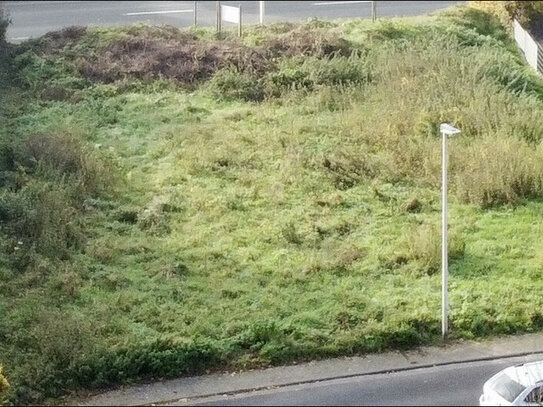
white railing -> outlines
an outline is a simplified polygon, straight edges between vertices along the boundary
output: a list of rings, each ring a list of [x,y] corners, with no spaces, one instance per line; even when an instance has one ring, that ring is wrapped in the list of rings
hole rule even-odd
[[[524,29],[516,19],[513,21],[514,37],[517,44],[522,51],[529,65],[538,72],[543,75],[543,46],[536,41],[530,34],[529,32]]]

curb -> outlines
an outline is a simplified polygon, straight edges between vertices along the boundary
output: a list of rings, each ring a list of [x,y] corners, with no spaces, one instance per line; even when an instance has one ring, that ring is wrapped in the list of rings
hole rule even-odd
[[[174,403],[179,401],[198,400],[227,394],[232,395],[264,390],[329,381],[442,366],[520,357],[537,354],[543,354],[543,333],[534,333],[515,336],[501,337],[480,341],[465,341],[461,340],[435,346],[420,347],[405,351],[391,351],[382,353],[333,358],[246,371],[220,372],[204,375],[178,378],[125,386],[74,400],[72,405],[124,405],[145,406]]]
[[[427,368],[477,362],[519,357],[537,354],[543,354],[543,351],[524,352],[502,356],[492,356],[454,361],[440,362],[437,363],[403,367],[392,369],[386,369],[362,373],[357,373],[333,376],[316,379],[311,379],[283,384],[263,386],[236,390],[224,392],[218,392],[188,397],[174,398],[176,399],[156,401],[152,403],[134,404],[134,406],[152,406],[173,403],[182,400],[187,400],[187,401],[220,396],[225,394],[232,395],[240,394],[271,389],[283,388],[293,386],[344,379],[356,377],[361,377],[389,373],[408,371]]]

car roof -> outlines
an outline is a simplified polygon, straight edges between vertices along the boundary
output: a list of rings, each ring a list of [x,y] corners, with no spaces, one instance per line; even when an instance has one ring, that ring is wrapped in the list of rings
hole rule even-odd
[[[506,369],[502,372],[513,380],[521,384],[526,387],[530,387],[534,385],[539,382],[543,382],[543,360],[539,361],[533,362],[512,366]]]

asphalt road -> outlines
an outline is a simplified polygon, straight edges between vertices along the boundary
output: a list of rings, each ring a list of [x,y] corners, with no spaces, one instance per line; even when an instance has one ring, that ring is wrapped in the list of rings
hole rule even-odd
[[[179,27],[188,27],[194,23],[194,1],[3,1],[4,6],[12,20],[12,24],[8,29],[8,39],[15,42],[73,25],[108,26],[116,26],[142,22],[154,24],[168,24]],[[287,21],[300,21],[312,17],[327,19],[363,17],[361,18],[371,18],[371,1],[342,1],[316,0],[314,1],[266,1],[264,22]],[[420,15],[463,2],[457,1],[377,1],[377,17],[406,16]],[[242,21],[247,24],[255,24],[259,22],[259,1],[222,1],[226,5],[242,5]],[[215,26],[215,1],[197,1],[197,16],[198,24],[204,26]],[[223,26],[233,25],[224,22]]]
[[[484,382],[494,374],[504,368],[512,365],[542,359],[542,354],[528,356],[458,364],[375,375],[363,376],[295,386],[288,386],[282,388],[235,395],[227,395],[197,400],[181,401],[168,405],[194,405],[205,406],[218,405],[222,406],[245,405],[269,406],[274,405],[383,405],[425,405],[429,406],[462,405],[478,405],[478,401]]]

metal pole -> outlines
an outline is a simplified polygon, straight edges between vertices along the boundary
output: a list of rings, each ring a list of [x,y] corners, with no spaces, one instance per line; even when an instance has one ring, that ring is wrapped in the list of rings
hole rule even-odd
[[[197,1],[195,0],[194,3],[194,23],[193,23],[196,28],[197,24]]]
[[[265,2],[263,1],[259,1],[260,9],[260,25],[264,24],[263,23],[265,10]]]
[[[372,1],[372,22],[375,22],[376,20],[376,1]]]
[[[238,34],[240,38],[242,35],[242,7],[240,3],[238,6],[239,17]]]
[[[216,30],[220,38],[221,28],[221,6],[220,1],[216,1]]]
[[[447,155],[447,135],[442,132],[442,333],[443,339],[446,339],[448,332],[448,259],[447,236]]]

